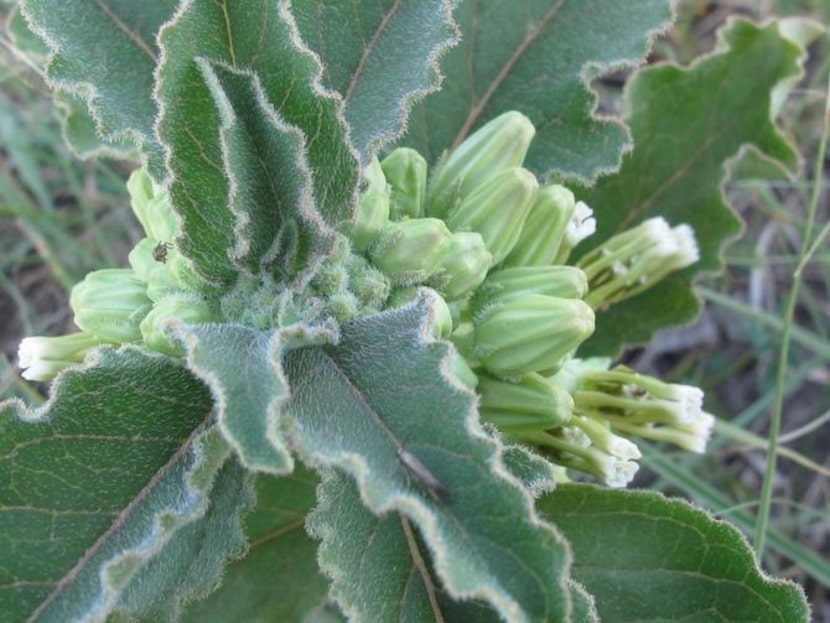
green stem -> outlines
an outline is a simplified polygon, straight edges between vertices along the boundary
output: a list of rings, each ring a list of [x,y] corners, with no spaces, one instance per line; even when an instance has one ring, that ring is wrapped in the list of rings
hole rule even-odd
[[[787,373],[791,331],[802,278],[803,269],[827,231],[826,226],[816,240],[816,244],[811,243],[817,208],[822,186],[821,181],[830,121],[830,81],[828,83],[825,105],[825,113],[822,136],[816,157],[814,173],[815,178],[799,255],[800,260],[793,274],[793,283],[784,316],[781,348],[779,353],[776,383],[776,396],[771,419],[767,452],[767,460],[758,513],[755,526],[754,545],[758,559],[762,559],[766,541],[772,498],[772,492],[775,473]]]

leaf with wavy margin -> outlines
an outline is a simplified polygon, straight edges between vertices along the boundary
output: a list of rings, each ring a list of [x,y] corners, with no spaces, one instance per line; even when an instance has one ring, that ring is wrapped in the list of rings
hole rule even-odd
[[[574,551],[573,577],[591,591],[601,619],[615,622],[708,620],[795,623],[809,620],[809,610],[802,589],[792,582],[772,579],[759,569],[749,544],[737,529],[682,500],[668,499],[655,492],[611,490],[585,485],[563,485],[537,503],[538,510],[565,534]]]
[[[610,70],[642,64],[654,38],[671,24],[670,3],[665,0],[528,0],[506,2],[489,0],[462,3],[454,13],[462,33],[461,43],[442,58],[441,66],[446,78],[444,88],[414,107],[404,143],[419,150],[433,165],[445,148],[457,146],[469,133],[506,110],[517,110],[527,115],[538,130],[525,165],[543,178],[551,172],[587,180],[618,168],[621,154],[630,148],[630,137],[625,126],[616,120],[597,118],[593,113],[596,98],[587,85],[590,80]]]
[[[318,479],[313,472],[298,466],[291,475],[280,477],[260,475],[255,480],[256,508],[245,517],[245,532],[249,545],[245,558],[230,563],[225,571],[221,587],[205,599],[190,604],[182,618],[182,623],[226,623],[230,621],[244,621],[250,623],[269,623],[275,621],[308,621],[324,601],[328,592],[328,581],[319,571],[317,561],[317,544],[305,533],[304,526],[306,516],[313,506]]]
[[[431,302],[428,297],[416,304],[343,324],[337,345],[295,349],[286,354],[283,365],[292,393],[283,406],[282,432],[300,458],[315,466],[340,468],[356,479],[364,505],[376,516],[391,514],[398,544],[384,550],[384,565],[373,573],[390,573],[393,564],[412,569],[414,550],[399,539],[406,523],[424,540],[418,554],[436,569],[434,574],[416,574],[425,585],[440,586],[454,600],[482,600],[510,621],[562,620],[570,606],[566,584],[569,550],[550,526],[538,521],[529,495],[502,463],[500,443],[482,430],[474,406],[474,395],[449,376],[451,347],[427,337]],[[340,605],[348,615],[372,618],[375,598],[362,592],[371,589],[372,582],[336,593]],[[341,560],[328,559],[325,570],[338,578],[359,576],[366,571],[349,564],[346,543],[352,538],[350,530],[325,529],[323,520],[316,520],[314,533],[329,532],[344,541]],[[426,613],[441,611],[429,598],[430,590],[421,590],[414,610]],[[403,595],[395,591],[386,596],[392,602]],[[349,543],[352,550],[361,544]]]
[[[187,365],[212,391],[216,408],[217,426],[248,469],[276,474],[289,474],[294,466],[294,461],[281,438],[271,433],[277,429],[272,421],[279,413],[278,403],[286,397],[287,385],[279,363],[284,335],[281,331],[270,332],[255,330],[245,325],[225,324],[206,324],[178,329],[178,334],[187,346]]]
[[[431,0],[414,2],[403,0],[365,1],[344,3],[338,0],[325,0],[312,3],[294,3],[292,10],[303,38],[320,57],[325,67],[325,83],[343,95],[345,106],[345,117],[349,124],[351,138],[365,160],[383,145],[396,138],[404,131],[410,110],[414,103],[427,94],[437,90],[441,81],[439,62],[443,54],[459,41],[459,34],[452,17],[452,9],[448,0]]]
[[[698,313],[699,303],[691,289],[691,280],[698,272],[717,270],[722,266],[720,254],[726,242],[740,231],[740,222],[723,197],[724,162],[750,147],[784,170],[795,171],[799,155],[772,122],[770,111],[771,93],[778,83],[800,73],[805,49],[782,35],[776,22],[760,27],[743,20],[732,20],[720,34],[720,43],[714,52],[685,69],[668,63],[640,71],[628,84],[625,91],[625,118],[632,130],[636,146],[617,174],[602,179],[592,188],[573,188],[576,195],[596,211],[597,233],[578,248],[575,258],[614,234],[649,217],[663,216],[672,226],[687,223],[693,226],[700,250],[700,261],[684,271],[676,273],[650,290],[598,313],[596,334],[580,349],[580,354],[615,354],[623,344],[643,343],[659,328],[688,321]]]
[[[47,79],[53,88],[70,96],[70,100],[85,100],[88,111],[105,144],[119,148],[126,141],[133,142],[140,148],[153,176],[159,181],[164,178],[163,153],[154,131],[157,108],[152,97],[154,73],[159,55],[156,36],[160,28],[174,13],[179,0],[155,0],[151,2],[136,2],[132,0],[63,0],[56,2],[45,0],[22,0],[20,8],[30,27],[48,46],[51,53],[46,65]],[[68,117],[79,124],[79,111]]]
[[[244,252],[245,240],[236,240],[236,226],[248,227],[255,232],[278,229],[287,219],[275,209],[246,224],[238,224],[229,204],[243,192],[277,192],[260,181],[252,188],[237,188],[246,166],[273,175],[283,161],[273,158],[276,138],[251,136],[241,151],[223,151],[223,140],[229,140],[233,119],[224,103],[224,96],[236,115],[244,112],[240,105],[254,90],[259,106],[241,119],[241,130],[256,122],[283,131],[283,154],[296,149],[294,168],[314,173],[304,187],[290,186],[288,196],[280,196],[283,208],[301,196],[313,198],[313,206],[290,206],[306,215],[318,214],[331,229],[352,217],[359,170],[356,152],[348,140],[340,96],[321,87],[322,67],[300,39],[286,2],[259,0],[242,3],[185,1],[159,35],[162,52],[156,95],[161,110],[157,130],[167,150],[171,200],[182,221],[179,246],[205,280],[225,288],[238,273],[232,257]],[[204,68],[225,66],[223,93],[216,92],[217,83]],[[229,155],[259,154],[270,159],[261,163],[235,162]],[[247,85],[240,79],[241,75],[251,76]],[[298,149],[297,142],[300,132],[304,139]]]
[[[225,490],[231,477],[233,497],[222,508],[222,516],[233,518],[246,503],[243,473],[224,467],[229,451],[218,435],[203,433],[212,408],[208,391],[181,366],[167,359],[127,347],[97,350],[85,367],[68,370],[55,381],[52,398],[40,409],[28,410],[17,400],[0,405],[0,611],[13,620],[61,622],[86,617],[101,618],[115,609],[131,610],[121,599],[127,591],[139,591],[142,607],[156,604],[161,612],[174,612],[181,600],[208,590],[217,580],[223,559],[240,551],[240,532],[233,530],[233,521],[222,521],[217,541],[207,548],[199,539],[179,537],[177,532],[217,515],[208,498],[214,484]],[[140,580],[143,567],[158,559],[191,563],[197,555],[204,564],[203,571],[179,582],[162,584],[154,593]]]
[[[334,234],[316,213],[312,193],[312,174],[305,156],[306,139],[301,130],[286,123],[268,102],[257,75],[198,58],[197,63],[210,90],[221,118],[220,140],[229,192],[228,208],[234,224],[233,239],[235,245],[228,255],[237,268],[255,275],[262,273],[273,275],[279,282],[290,282],[314,265],[317,256],[327,251]]]

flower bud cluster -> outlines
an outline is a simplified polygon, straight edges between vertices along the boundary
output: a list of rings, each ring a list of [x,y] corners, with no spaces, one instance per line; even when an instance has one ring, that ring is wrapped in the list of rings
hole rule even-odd
[[[392,287],[380,308],[388,309],[413,302],[425,286],[432,289],[432,330],[434,337],[454,342],[458,355],[451,368],[464,385],[476,389],[482,419],[499,428],[504,434],[546,450],[559,465],[587,472],[611,486],[625,486],[637,471],[638,447],[626,437],[641,437],[672,441],[693,451],[705,445],[711,416],[701,415],[699,391],[661,384],[660,392],[651,378],[649,399],[623,398],[635,385],[628,377],[615,387],[608,378],[586,374],[577,381],[566,381],[578,347],[595,331],[595,310],[644,291],[673,271],[684,268],[697,259],[697,246],[687,225],[672,228],[662,219],[652,219],[610,239],[573,265],[565,265],[574,247],[597,230],[591,209],[560,184],[541,185],[530,171],[522,166],[536,130],[525,116],[512,111],[494,119],[442,157],[430,173],[425,159],[412,149],[398,148],[366,168],[364,189],[355,218],[347,232],[358,255],[387,277]],[[669,421],[668,414],[681,408],[672,402],[664,388],[673,387],[687,398],[679,400],[698,415]],[[620,368],[601,372],[616,378],[625,372]]]
[[[143,169],[134,172],[127,183],[132,209],[147,235],[132,250],[128,257],[130,268],[101,269],[91,272],[71,290],[70,303],[75,323],[81,331],[67,336],[27,338],[21,344],[18,359],[25,379],[44,380],[52,379],[63,369],[82,360],[89,349],[104,344],[143,343],[153,350],[175,356],[183,355],[179,345],[171,339],[165,329],[167,322],[173,319],[187,323],[200,323],[218,319],[214,307],[192,290],[196,278],[172,242],[176,231],[176,220],[165,192],[156,186]]]
[[[672,443],[688,451],[699,453],[704,452],[714,424],[714,416],[703,411],[703,393],[698,387],[666,383],[658,379],[638,373],[624,366],[617,366],[609,370],[584,370],[577,377],[573,394],[576,411],[605,422],[623,434]]]
[[[541,184],[523,164],[536,130],[521,113],[510,111],[487,123],[429,169],[425,158],[410,148],[397,148],[380,160],[373,158],[363,171],[363,187],[352,219],[310,276],[290,285],[241,276],[233,291],[217,303],[201,297],[193,286],[196,277],[173,243],[178,224],[165,194],[140,170],[128,182],[132,206],[147,235],[129,254],[130,268],[92,271],[72,292],[71,303],[80,333],[58,338],[29,338],[21,344],[20,359],[26,379],[47,379],[80,360],[88,349],[103,343],[143,342],[148,348],[173,356],[182,356],[180,346],[168,336],[171,320],[192,324],[229,319],[262,329],[326,317],[339,322],[412,303],[426,293],[432,307],[430,331],[434,338],[453,342],[456,350],[444,369],[459,385],[477,391],[480,416],[510,438],[539,447],[559,466],[586,472],[611,486],[624,486],[634,476],[641,453],[630,437],[667,441],[694,452],[702,452],[714,422],[702,409],[702,393],[697,388],[667,384],[624,368],[574,358],[579,346],[595,331],[595,311],[639,293],[698,259],[698,250],[689,226],[670,227],[662,218],[652,218],[607,240],[571,266],[566,264],[575,246],[596,231],[592,210],[561,184]]]

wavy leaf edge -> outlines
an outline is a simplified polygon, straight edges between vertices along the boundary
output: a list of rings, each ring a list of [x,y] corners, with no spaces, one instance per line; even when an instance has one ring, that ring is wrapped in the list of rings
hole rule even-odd
[[[482,599],[496,607],[510,621],[526,621],[525,614],[521,605],[491,590],[482,589],[464,590],[448,581],[453,576],[446,571],[452,566],[446,552],[433,544],[442,543],[429,507],[417,497],[402,490],[390,495],[386,502],[378,503],[369,492],[371,488],[367,475],[370,470],[360,454],[340,455],[328,462],[300,456],[300,460],[317,471],[339,468],[347,473],[356,483],[363,505],[378,517],[394,511],[413,521],[421,532],[431,556],[431,562],[447,593],[454,599],[463,600]],[[440,372],[445,381],[453,391],[464,393],[470,397],[470,406],[464,419],[465,429],[472,438],[491,450],[489,465],[492,474],[520,491],[530,525],[546,532],[564,552],[566,573],[560,578],[560,588],[566,596],[566,608],[569,617],[572,606],[569,597],[569,570],[573,561],[573,553],[567,540],[536,511],[534,497],[522,481],[510,471],[503,459],[506,446],[483,427],[478,416],[476,394],[451,374],[452,358],[455,352],[452,344],[434,337],[430,329],[435,313],[431,295],[428,290],[421,290],[420,299],[399,309],[410,308],[426,309],[426,313],[422,313],[418,333],[422,345],[440,344],[444,351],[441,361]],[[314,510],[306,520],[306,530],[314,539],[325,539],[326,535],[314,530]],[[283,421],[281,425],[286,433],[288,444],[295,452],[300,444],[292,439],[290,424]],[[322,546],[318,548],[318,561],[325,574],[334,579],[340,571],[329,567],[319,557]]]

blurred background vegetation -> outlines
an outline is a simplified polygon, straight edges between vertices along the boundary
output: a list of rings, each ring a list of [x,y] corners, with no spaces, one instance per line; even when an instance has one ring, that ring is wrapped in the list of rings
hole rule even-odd
[[[830,244],[825,227],[830,220],[830,198],[825,187],[827,162],[825,158],[830,40],[826,35],[811,46],[806,75],[790,96],[777,121],[798,147],[804,161],[798,179],[754,179],[738,174],[723,187],[746,226],[744,235],[725,250],[726,271],[699,280],[698,293],[708,305],[696,324],[661,333],[649,345],[626,352],[625,361],[641,371],[704,388],[707,409],[720,418],[709,452],[701,457],[664,449],[648,452],[636,484],[687,497],[719,516],[734,521],[754,542],[758,512],[770,518],[762,557],[768,571],[801,583],[813,604],[815,621],[830,621]],[[33,403],[43,402],[49,387],[22,381],[16,368],[16,349],[21,336],[60,335],[74,330],[67,302],[70,288],[92,269],[126,265],[126,254],[143,235],[128,206],[124,182],[132,166],[112,160],[79,161],[65,147],[57,114],[41,75],[10,52],[7,35],[0,38],[0,351],[0,399],[18,395]],[[734,14],[758,20],[788,16],[806,16],[830,26],[830,0],[679,0],[677,26],[657,44],[651,62],[670,60],[684,64],[712,48],[718,28]],[[765,478],[768,437],[779,391],[783,397],[776,467],[769,485],[771,500],[768,515],[760,501]],[[596,85],[605,104],[613,111],[625,74],[606,77]],[[815,204],[815,224],[805,246],[809,209]],[[801,270],[796,271],[806,245],[814,245]],[[8,6],[0,2],[0,23],[8,16]]]

